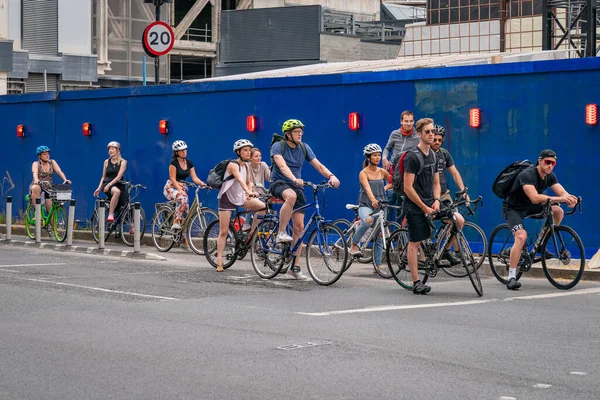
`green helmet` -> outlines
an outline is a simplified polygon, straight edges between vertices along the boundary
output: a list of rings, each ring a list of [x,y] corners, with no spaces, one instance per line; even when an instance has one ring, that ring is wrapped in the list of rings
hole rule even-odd
[[[295,128],[299,127],[304,128],[304,124],[299,120],[295,119],[289,119],[284,122],[282,126],[282,132],[284,133]]]

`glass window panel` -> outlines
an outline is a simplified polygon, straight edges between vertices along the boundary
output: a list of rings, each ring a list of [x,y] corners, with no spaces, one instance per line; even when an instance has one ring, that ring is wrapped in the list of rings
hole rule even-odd
[[[490,19],[497,19],[500,17],[499,12],[499,4],[493,4],[491,5],[490,6]]]
[[[460,9],[456,8],[451,8],[450,11],[450,23],[459,22],[458,11]]]
[[[541,15],[542,13],[542,0],[533,0],[533,14],[536,15]]]
[[[440,10],[439,23],[442,24],[447,24],[449,21],[449,10],[447,9],[443,10]]]
[[[474,6],[470,7],[470,21],[475,21],[479,20],[479,8],[478,6],[472,7]]]
[[[439,9],[440,1],[438,0],[431,0],[430,3],[430,8],[433,9]]]
[[[480,0],[480,4],[489,4],[489,0]]]
[[[527,1],[522,3],[522,16],[531,16],[533,11],[532,3],[529,1]]]
[[[460,6],[469,6],[469,0],[460,0]]]
[[[449,6],[449,0],[440,0],[440,7],[438,8],[442,9],[450,7]]]
[[[439,12],[440,11],[436,10],[431,13],[431,15],[430,24],[435,25],[439,23]]]
[[[467,7],[463,7],[459,8],[459,17],[461,22],[464,22],[469,21],[469,8]]]
[[[450,0],[450,7],[458,7],[459,5],[459,0]]]
[[[485,20],[489,19],[489,6],[480,6],[480,20]]]

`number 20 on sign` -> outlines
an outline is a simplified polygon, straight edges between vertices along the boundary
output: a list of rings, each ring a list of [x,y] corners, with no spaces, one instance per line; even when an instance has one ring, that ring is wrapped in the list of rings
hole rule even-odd
[[[163,21],[157,21],[147,26],[144,32],[142,41],[144,49],[150,57],[159,57],[168,53],[172,48],[174,44],[174,33],[171,27]]]

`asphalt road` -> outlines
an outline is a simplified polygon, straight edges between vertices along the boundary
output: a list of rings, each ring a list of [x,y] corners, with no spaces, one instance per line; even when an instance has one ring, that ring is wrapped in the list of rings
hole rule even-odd
[[[216,273],[203,258],[176,249],[166,254],[168,261],[148,261],[2,246],[0,252],[0,399],[387,399],[410,398],[456,399],[600,399],[599,354],[600,284],[585,281],[569,292],[559,291],[543,279],[524,279],[521,291],[511,292],[492,278],[484,280],[484,297],[477,297],[468,279],[434,277],[430,296],[416,296],[391,281],[373,275],[369,266],[354,265],[333,287],[320,287],[311,281],[299,282],[284,276],[266,282],[255,276],[248,262],[241,261],[222,274]]]

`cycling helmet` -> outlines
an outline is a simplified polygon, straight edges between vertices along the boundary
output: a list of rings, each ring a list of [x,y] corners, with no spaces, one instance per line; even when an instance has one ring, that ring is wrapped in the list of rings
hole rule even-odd
[[[37,146],[36,153],[38,156],[42,153],[45,152],[49,152],[50,150],[50,148],[46,146],[43,145],[38,147]]]
[[[114,147],[120,150],[121,148],[120,143],[115,141],[112,141],[108,143],[107,148],[112,147]]]
[[[233,151],[236,152],[242,148],[248,146],[253,147],[253,145],[249,140],[245,139],[240,139],[235,142],[233,146]]]
[[[363,155],[365,156],[369,156],[374,153],[381,153],[382,151],[381,147],[377,144],[373,143],[366,145],[363,150]]]
[[[172,145],[172,150],[175,151],[184,150],[188,148],[187,144],[184,141],[180,140],[176,140]]]
[[[304,124],[299,120],[295,119],[289,119],[284,122],[282,126],[282,132],[284,133],[297,127],[304,128]]]
[[[439,125],[435,125],[434,128],[435,134],[443,136],[445,136],[445,128],[443,126]]]

